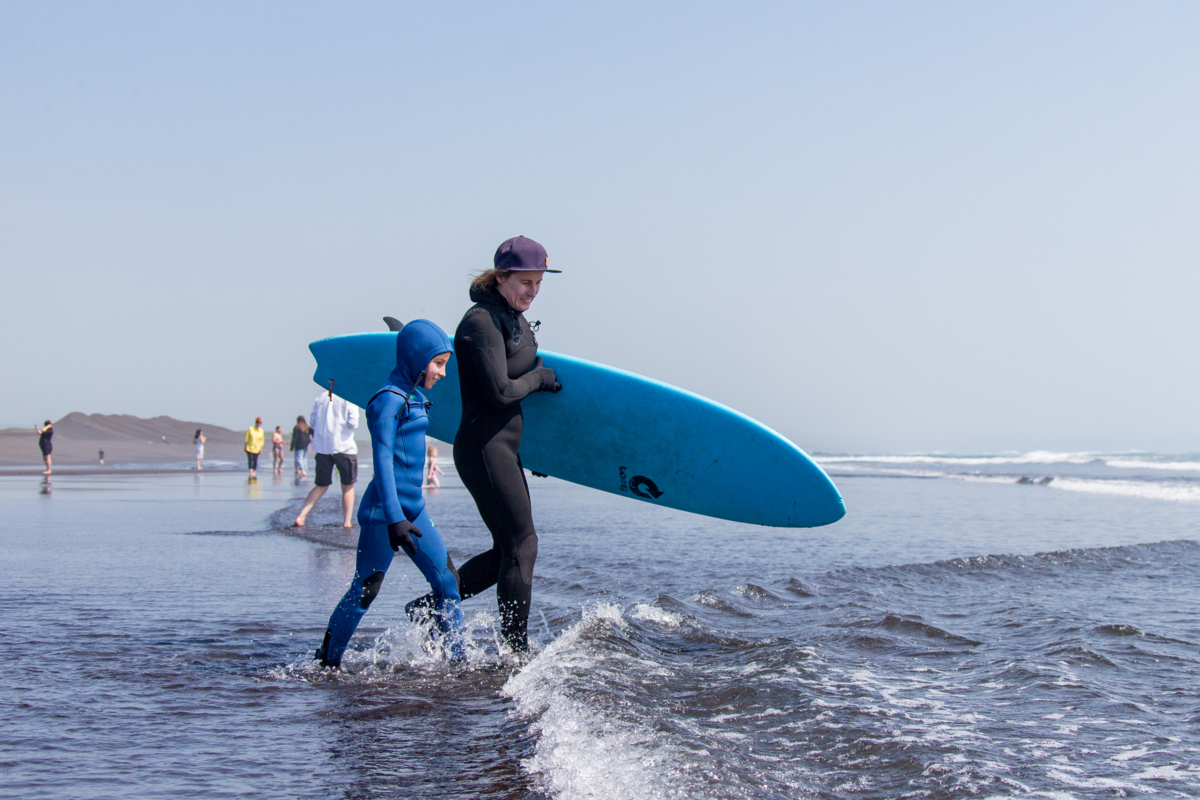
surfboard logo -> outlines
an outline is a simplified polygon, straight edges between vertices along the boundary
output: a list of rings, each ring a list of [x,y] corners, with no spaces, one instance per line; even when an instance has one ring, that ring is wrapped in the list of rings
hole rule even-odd
[[[627,469],[619,466],[620,491],[628,491],[637,496],[647,499],[658,499],[663,493],[657,486],[653,480],[645,476],[637,475],[633,476],[627,480]]]
[[[659,490],[655,483],[650,479],[644,476],[633,476],[629,483],[630,491],[634,494],[641,497],[649,499],[656,499],[662,496],[663,492]],[[644,487],[646,491],[642,491],[640,487]]]

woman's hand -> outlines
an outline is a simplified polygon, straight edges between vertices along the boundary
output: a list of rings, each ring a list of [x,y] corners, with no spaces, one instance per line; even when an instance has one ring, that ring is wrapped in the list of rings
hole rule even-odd
[[[538,355],[535,362],[535,367],[530,371],[536,373],[542,378],[542,385],[539,391],[547,391],[552,393],[556,393],[561,390],[562,386],[557,380],[554,369],[543,366],[543,359]]]

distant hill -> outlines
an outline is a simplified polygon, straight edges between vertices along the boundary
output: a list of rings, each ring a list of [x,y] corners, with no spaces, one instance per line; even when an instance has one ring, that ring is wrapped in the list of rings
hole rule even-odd
[[[80,412],[73,412],[54,422],[55,442],[60,437],[71,440],[104,442],[137,441],[160,443],[163,436],[172,444],[181,443],[191,444],[197,428],[203,430],[209,444],[235,444],[240,447],[244,441],[244,431],[234,431],[217,425],[177,420],[167,416],[144,419],[128,415],[85,414]]]
[[[99,450],[104,449],[106,464],[156,464],[194,462],[193,437],[197,429],[202,429],[207,437],[205,460],[243,461],[244,431],[234,431],[217,425],[179,420],[166,416],[145,419],[127,415],[86,414],[73,411],[54,423],[53,454],[55,466],[97,465]],[[31,427],[0,429],[0,465],[9,466],[37,465],[41,463],[37,434]],[[264,457],[270,463],[269,433]]]

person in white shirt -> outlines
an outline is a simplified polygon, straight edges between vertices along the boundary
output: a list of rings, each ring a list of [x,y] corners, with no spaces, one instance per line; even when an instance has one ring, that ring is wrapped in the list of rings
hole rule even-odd
[[[330,392],[322,392],[316,399],[310,416],[315,456],[315,485],[308,495],[298,516],[293,524],[297,527],[304,527],[306,517],[331,484],[333,468],[337,468],[342,491],[343,528],[351,528],[354,503],[354,487],[357,477],[357,447],[353,435],[359,421],[359,411],[357,406]]]

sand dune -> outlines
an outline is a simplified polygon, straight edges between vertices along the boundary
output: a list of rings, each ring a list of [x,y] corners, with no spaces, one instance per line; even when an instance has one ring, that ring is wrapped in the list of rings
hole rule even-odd
[[[98,465],[98,451],[104,449],[106,465],[129,464],[161,464],[175,462],[194,462],[193,436],[197,428],[203,429],[207,438],[204,459],[243,462],[244,431],[234,431],[217,425],[177,420],[166,416],[144,419],[128,415],[108,415],[73,412],[54,422],[53,454],[55,466]],[[41,464],[37,433],[31,428],[10,428],[0,430],[0,466],[32,466]],[[265,456],[269,466],[269,433]]]

